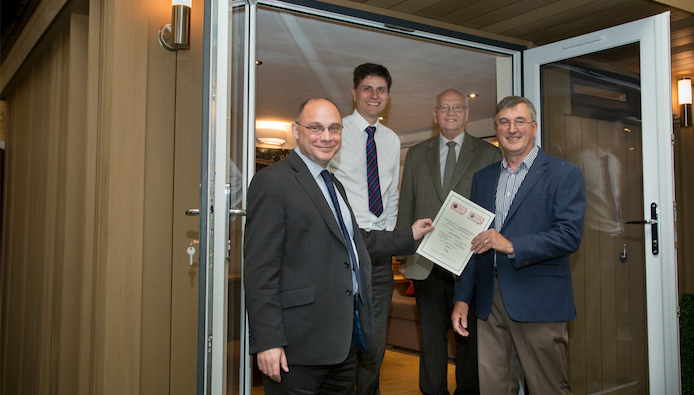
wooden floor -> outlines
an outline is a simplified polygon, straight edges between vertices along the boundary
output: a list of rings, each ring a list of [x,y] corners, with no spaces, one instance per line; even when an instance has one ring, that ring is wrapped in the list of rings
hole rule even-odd
[[[389,349],[386,350],[384,362],[381,368],[380,381],[380,389],[381,395],[420,395],[418,380],[419,376],[419,355],[415,353],[399,349]],[[455,366],[449,363],[448,368],[448,384],[449,392],[453,393],[455,389]],[[254,387],[252,390],[252,395],[263,395],[263,391],[262,387]]]

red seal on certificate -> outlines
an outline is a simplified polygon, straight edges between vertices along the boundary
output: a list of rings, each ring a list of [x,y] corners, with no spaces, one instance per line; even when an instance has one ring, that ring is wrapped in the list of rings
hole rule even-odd
[[[479,225],[481,225],[484,221],[485,219],[480,215],[473,212],[471,212],[468,216],[468,218]]]
[[[451,209],[459,213],[460,214],[465,214],[467,210],[468,209],[460,205],[456,202],[453,202],[451,206]]]

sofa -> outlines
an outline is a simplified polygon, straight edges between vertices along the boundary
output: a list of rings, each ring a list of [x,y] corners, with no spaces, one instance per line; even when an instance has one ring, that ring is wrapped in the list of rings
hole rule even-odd
[[[419,315],[417,309],[416,300],[414,296],[407,296],[406,293],[412,281],[403,278],[399,273],[399,264],[396,260],[393,264],[394,275],[395,281],[388,324],[386,344],[398,348],[419,352],[421,348],[421,332],[419,326]],[[453,331],[449,329],[448,336],[448,357],[452,359],[455,354],[455,343]]]

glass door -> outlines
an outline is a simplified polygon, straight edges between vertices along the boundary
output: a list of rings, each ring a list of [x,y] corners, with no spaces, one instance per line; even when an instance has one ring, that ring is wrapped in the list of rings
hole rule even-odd
[[[524,94],[537,106],[539,130],[537,143],[549,154],[566,159],[582,168],[586,182],[587,205],[583,242],[579,251],[571,259],[577,319],[569,324],[569,375],[575,394],[604,393],[655,394],[680,393],[679,340],[677,309],[676,257],[674,247],[673,196],[674,190],[672,144],[669,13],[528,50],[524,52]]]
[[[247,367],[244,317],[242,275],[242,252],[245,193],[250,178],[249,163],[254,164],[253,155],[248,154],[248,142],[253,140],[248,120],[253,118],[248,98],[254,93],[247,88],[253,77],[248,74],[253,71],[246,66],[249,55],[248,12],[244,3],[233,4],[228,1],[208,0],[205,5],[204,68],[204,99],[203,118],[200,227],[201,233],[199,316],[198,335],[198,394],[243,394]]]
[[[206,4],[205,51],[205,118],[203,142],[201,218],[201,271],[200,300],[198,394],[248,394],[262,392],[261,379],[249,355],[243,284],[243,232],[246,189],[256,169],[274,162],[295,145],[289,129],[300,103],[311,97],[329,97],[336,101],[344,116],[352,111],[351,83],[353,67],[368,61],[386,64],[396,80],[397,99],[393,96],[382,122],[402,133],[409,127],[403,144],[413,144],[433,135],[431,108],[437,94],[450,87],[482,94],[471,106],[475,111],[468,124],[473,135],[490,139],[491,120],[496,96],[520,91],[520,49],[510,43],[507,47],[435,34],[341,14],[333,6],[329,11],[278,1],[238,1],[208,0]],[[461,77],[460,69],[467,66],[466,73],[472,77]],[[419,52],[421,56],[412,56],[408,51]]]

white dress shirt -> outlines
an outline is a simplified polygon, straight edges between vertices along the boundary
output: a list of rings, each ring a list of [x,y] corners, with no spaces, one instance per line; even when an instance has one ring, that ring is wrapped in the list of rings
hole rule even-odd
[[[328,204],[330,206],[336,221],[338,221],[337,216],[338,215],[327,188],[327,185],[321,174],[324,169],[319,165],[311,160],[303,154],[297,145],[294,150],[307,166]],[[343,198],[336,186],[335,190],[343,220],[349,234],[354,256],[357,261],[353,263],[357,270],[359,269],[359,259],[356,246],[354,242],[354,230],[349,208]],[[354,271],[352,272],[353,290],[355,294],[359,292],[357,280],[356,280]]]
[[[456,136],[453,140],[449,140],[440,133],[439,134],[440,175],[441,177],[440,183],[443,183],[443,179],[445,172],[445,167],[448,154],[448,149],[447,143],[450,141],[456,142],[455,148],[456,160],[456,164],[459,157],[461,150],[462,145],[466,132],[463,132]]]
[[[398,208],[397,207],[399,195],[398,189],[401,143],[399,138],[392,130],[377,122],[374,136],[377,152],[379,180],[384,211],[379,218],[369,211],[366,159],[366,148],[367,134],[365,130],[370,124],[355,110],[352,114],[343,118],[342,144],[340,149],[330,162],[330,169],[345,188],[350,205],[353,210],[359,227],[368,231],[375,230],[393,230],[396,224]]]

